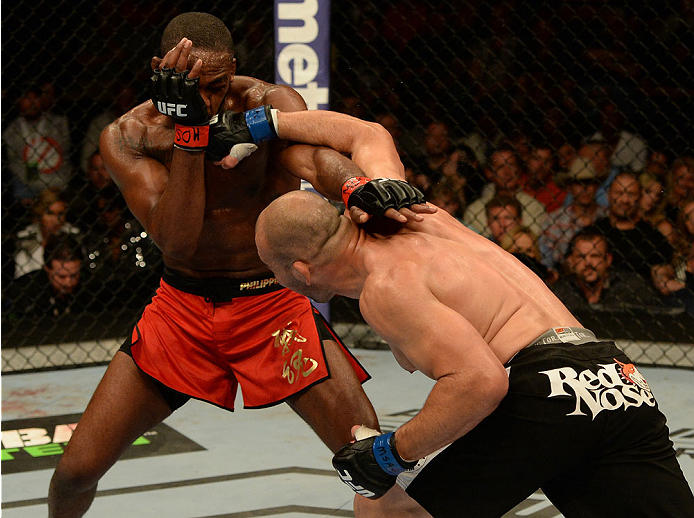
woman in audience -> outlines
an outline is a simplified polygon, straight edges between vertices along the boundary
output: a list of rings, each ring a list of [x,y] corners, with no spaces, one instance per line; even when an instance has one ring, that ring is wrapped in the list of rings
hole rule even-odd
[[[43,259],[44,245],[48,238],[62,232],[75,235],[80,234],[80,230],[66,221],[67,203],[58,187],[51,187],[46,189],[39,194],[31,208],[33,222],[23,229],[17,232],[14,258],[15,268],[15,278],[35,270],[42,268],[44,263]]]

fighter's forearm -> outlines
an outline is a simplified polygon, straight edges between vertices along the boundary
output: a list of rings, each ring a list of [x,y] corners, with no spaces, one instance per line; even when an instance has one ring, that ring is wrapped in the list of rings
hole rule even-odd
[[[188,152],[174,148],[173,157],[166,187],[158,201],[151,211],[149,230],[153,240],[164,253],[173,257],[185,259],[194,253],[203,227],[205,204],[204,153],[198,152]]]
[[[313,110],[312,111],[276,112],[279,137],[284,139],[302,143],[329,147],[342,153],[349,153],[352,159],[364,172],[370,178],[389,178],[404,179],[404,169],[391,136],[380,124],[369,122],[336,112]]]
[[[485,373],[474,374],[459,372],[439,378],[420,412],[396,431],[395,438],[398,452],[403,459],[414,460],[421,458],[449,444],[466,434],[496,409],[506,393],[508,381],[505,371],[489,375]]]

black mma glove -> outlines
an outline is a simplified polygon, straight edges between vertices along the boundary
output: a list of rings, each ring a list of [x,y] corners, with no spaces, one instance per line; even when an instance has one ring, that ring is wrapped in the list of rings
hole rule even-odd
[[[231,152],[239,158],[245,157],[257,148],[256,144],[277,138],[276,122],[273,116],[273,110],[271,105],[266,105],[240,113],[227,111],[213,117],[210,122],[210,136],[207,151],[208,157],[214,161],[220,161]],[[234,146],[239,146],[240,151],[232,152]]]
[[[207,108],[203,99],[199,92],[199,78],[191,79],[187,78],[189,71],[177,72],[173,69],[165,67],[155,70],[150,83],[152,101],[159,112],[172,118],[176,124],[175,131],[174,146],[187,151],[204,151],[208,144],[208,136],[209,132]]]
[[[353,489],[356,493],[371,499],[376,499],[382,496],[395,484],[397,475],[402,472],[413,469],[417,463],[404,461],[396,451],[393,432],[356,441],[345,446],[334,455],[332,463],[342,481]]]
[[[342,187],[342,199],[347,208],[355,206],[372,215],[382,216],[388,208],[392,208],[397,210],[404,207],[425,203],[425,197],[417,188],[402,180],[381,178],[372,180],[364,177],[354,177],[345,182]]]

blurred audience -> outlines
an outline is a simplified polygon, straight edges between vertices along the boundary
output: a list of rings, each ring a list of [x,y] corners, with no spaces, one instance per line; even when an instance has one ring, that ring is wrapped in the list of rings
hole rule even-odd
[[[548,221],[545,209],[541,202],[521,190],[522,170],[518,159],[512,148],[507,146],[501,146],[492,152],[485,171],[488,181],[479,197],[467,206],[464,217],[464,223],[477,232],[488,237],[491,235],[487,220],[486,205],[493,197],[503,194],[511,195],[520,202],[522,209],[522,224],[531,228],[535,233],[539,234]]]
[[[70,161],[71,141],[68,117],[50,112],[46,108],[52,103],[47,95],[46,88],[42,88],[40,84],[30,84],[25,86],[18,100],[19,116],[10,123],[3,132],[2,137],[7,162],[6,166],[12,175],[12,189],[14,198],[28,208],[41,191],[48,187],[65,188],[72,177],[73,169]]]
[[[446,211],[462,223],[465,205],[465,201],[462,188],[461,190],[453,183],[446,178],[436,184],[427,192],[426,197],[427,201]]]
[[[650,224],[664,235],[670,244],[674,246],[675,236],[675,232],[673,223],[667,219],[664,210],[664,184],[660,177],[656,176],[651,173],[644,172],[639,175],[638,180],[641,185],[642,191],[638,206],[638,210],[640,218]]]
[[[660,301],[658,295],[648,281],[641,276],[615,268],[611,247],[600,229],[590,226],[582,229],[571,239],[565,261],[562,266],[564,274],[551,287],[554,293],[571,310],[597,305],[610,306],[659,305]]]
[[[501,194],[491,199],[485,206],[485,212],[489,229],[489,238],[495,243],[500,244],[503,236],[507,235],[511,230],[522,225],[522,207],[519,201],[513,196],[506,194]]]
[[[555,211],[561,207],[567,194],[566,191],[557,185],[554,179],[554,171],[556,162],[553,150],[549,145],[542,144],[532,146],[526,163],[525,172],[522,182],[524,192],[528,193],[539,201],[544,205],[547,212]]]
[[[652,272],[654,285],[659,292],[666,297],[666,303],[673,305],[684,305],[691,315],[694,308],[692,293],[694,289],[692,274],[694,273],[694,197],[683,203],[674,231],[675,237],[674,241],[675,253],[671,263],[657,266]]]
[[[674,160],[669,171],[665,197],[665,204],[664,211],[667,218],[672,222],[676,222],[683,204],[690,198],[694,197],[694,157],[690,156],[683,156]]]
[[[577,152],[577,156],[590,160],[595,171],[598,182],[598,188],[595,195],[596,202],[601,206],[606,207],[609,205],[607,194],[609,186],[619,172],[618,168],[610,166],[609,155],[609,149],[604,143],[600,142],[591,141],[580,146]],[[564,205],[568,205],[573,202],[570,192],[564,200]]]
[[[521,226],[514,226],[499,236],[498,243],[502,248],[512,254],[528,267],[546,283],[551,284],[558,279],[558,272],[543,265],[541,261],[541,257],[538,242],[538,237],[529,227]]]
[[[670,263],[673,257],[673,249],[663,234],[641,219],[638,204],[641,194],[641,186],[632,172],[619,173],[610,186],[608,193],[609,203],[608,215],[596,221],[595,226],[605,235],[613,256],[615,268],[639,273],[650,279],[650,269],[655,266]]]
[[[607,213],[607,209],[598,205],[594,199],[598,188],[597,174],[591,160],[583,157],[576,157],[571,163],[567,171],[559,173],[557,178],[559,185],[565,187],[572,199],[571,203],[554,211],[549,214],[549,223],[540,236],[539,243],[543,264],[548,267],[554,268],[561,263],[567,250],[571,238],[582,228],[592,224],[599,218],[604,217]]]
[[[33,222],[25,228],[17,232],[14,257],[15,269],[15,278],[43,267],[44,245],[50,237],[62,233],[76,235],[81,234],[81,230],[66,221],[67,203],[59,188],[53,187],[42,191],[35,200],[31,210]]]
[[[36,317],[51,316],[56,317],[65,314],[78,314],[88,310],[92,296],[82,289],[83,283],[81,277],[84,258],[79,241],[73,236],[68,234],[57,234],[49,237],[43,249],[42,268],[23,275],[10,284],[7,296],[10,302],[9,312],[13,317],[30,316]]]
[[[609,160],[611,166],[620,170],[626,169],[638,173],[644,169],[648,153],[647,143],[640,137],[626,130],[625,126],[626,120],[618,105],[611,100],[606,100],[600,105],[599,120],[599,130],[587,140],[604,142],[609,151]]]

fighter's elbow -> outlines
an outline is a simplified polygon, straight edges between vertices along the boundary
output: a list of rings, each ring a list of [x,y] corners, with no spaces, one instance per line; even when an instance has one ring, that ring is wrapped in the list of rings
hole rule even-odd
[[[478,393],[481,397],[479,399],[483,408],[480,412],[486,415],[490,414],[496,409],[507,394],[509,385],[508,376],[503,366],[499,366],[485,371],[478,374],[475,381],[474,385]]]

